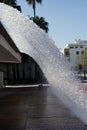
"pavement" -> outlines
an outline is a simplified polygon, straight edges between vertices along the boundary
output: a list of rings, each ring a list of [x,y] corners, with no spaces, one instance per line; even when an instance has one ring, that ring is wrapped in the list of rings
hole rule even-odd
[[[87,130],[87,127],[84,126],[83,122],[79,119],[64,105],[63,105],[61,101],[57,98],[56,97],[53,92],[52,92],[50,87],[27,87],[23,88],[19,87],[21,88],[9,88],[1,89],[0,94],[0,130]]]

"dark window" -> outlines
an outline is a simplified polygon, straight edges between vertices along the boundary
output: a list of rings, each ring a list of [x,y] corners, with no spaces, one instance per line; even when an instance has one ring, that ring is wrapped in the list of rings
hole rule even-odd
[[[83,46],[80,46],[80,48],[83,48]]]
[[[76,54],[79,55],[79,51],[76,51]]]
[[[69,51],[66,51],[65,54],[67,56],[69,56]]]
[[[75,48],[78,48],[76,45]]]
[[[70,46],[71,49],[75,47],[71,46]]]
[[[80,63],[79,68],[79,70],[82,70],[82,65]]]

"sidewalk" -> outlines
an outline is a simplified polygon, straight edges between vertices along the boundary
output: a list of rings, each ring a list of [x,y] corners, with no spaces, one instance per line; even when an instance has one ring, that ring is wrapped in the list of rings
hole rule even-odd
[[[0,98],[0,130],[69,130],[67,129],[74,130],[86,130],[83,123],[67,108],[63,105],[59,99],[57,99],[51,90],[50,87],[46,87],[42,89],[40,89],[37,87],[26,88],[28,87],[24,88],[10,88],[5,90],[6,92],[10,92],[10,94]],[[11,93],[12,91],[12,95]]]

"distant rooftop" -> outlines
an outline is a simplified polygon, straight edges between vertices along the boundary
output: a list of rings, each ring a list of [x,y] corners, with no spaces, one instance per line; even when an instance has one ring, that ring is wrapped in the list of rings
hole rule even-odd
[[[87,40],[83,40],[79,39],[77,41],[76,39],[74,43],[70,43],[65,46],[66,47],[77,45],[82,45],[87,46]]]
[[[81,44],[79,43],[83,44],[81,43],[87,43],[87,40],[83,40],[79,39],[74,41],[77,43],[75,44]]]

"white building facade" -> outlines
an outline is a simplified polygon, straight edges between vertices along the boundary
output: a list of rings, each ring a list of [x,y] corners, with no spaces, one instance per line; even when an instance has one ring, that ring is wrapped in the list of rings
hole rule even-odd
[[[65,57],[69,60],[72,67],[73,68],[79,70],[83,69],[84,68],[84,64],[85,66],[87,61],[86,60],[87,56],[85,55],[87,51],[87,41],[85,40],[76,40],[76,42],[74,43],[69,44],[64,47],[63,51],[62,51]]]

